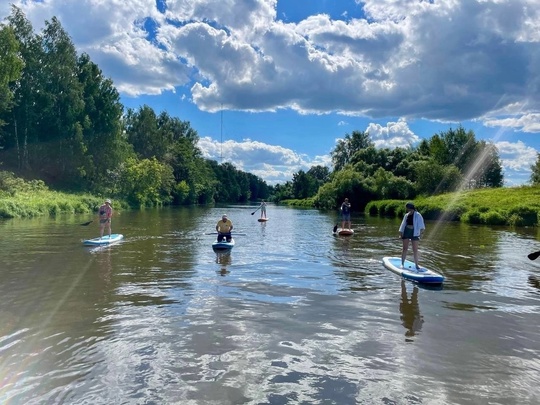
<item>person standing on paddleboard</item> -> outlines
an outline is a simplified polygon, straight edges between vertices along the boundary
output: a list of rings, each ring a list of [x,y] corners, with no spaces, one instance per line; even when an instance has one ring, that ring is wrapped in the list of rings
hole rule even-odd
[[[415,205],[411,202],[406,203],[406,209],[407,213],[405,214],[399,229],[399,233],[403,243],[401,260],[403,268],[406,259],[409,243],[409,241],[412,241],[412,246],[415,266],[417,270],[421,269],[418,263],[418,249],[419,241],[423,231],[426,229],[422,215],[417,211]]]
[[[102,239],[106,227],[108,229],[109,237],[110,238],[112,232],[111,229],[111,220],[113,212],[110,199],[106,199],[103,205],[100,206],[99,211],[100,236]]]
[[[348,199],[349,198],[345,198],[340,208],[342,220],[342,225],[341,229],[351,229],[351,222],[350,217],[351,209],[351,205]],[[347,225],[347,227],[344,226]]]
[[[231,233],[233,226],[232,222],[228,218],[226,214],[223,214],[221,220],[219,220],[216,226],[216,231],[218,232],[217,241],[220,242],[225,238],[226,238],[227,242],[230,242],[232,238]]]
[[[260,206],[261,218],[267,219],[266,218],[266,203],[263,199]]]

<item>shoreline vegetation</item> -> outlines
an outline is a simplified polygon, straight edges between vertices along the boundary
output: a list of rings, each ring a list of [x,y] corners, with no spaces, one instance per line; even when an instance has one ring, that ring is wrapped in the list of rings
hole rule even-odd
[[[0,194],[0,219],[23,218],[31,218],[41,216],[55,216],[61,214],[96,214],[99,206],[103,204],[104,198],[99,197],[86,194],[72,194],[48,190],[30,191],[18,192],[12,196],[8,196]],[[130,208],[123,202],[115,200],[113,203],[115,210]]]
[[[413,201],[426,220],[435,220],[458,221],[469,224],[502,225],[520,227],[540,225],[540,186],[522,186],[513,188],[479,189],[448,193],[434,196],[417,198]],[[39,181],[27,182],[27,189],[10,193],[0,192],[0,219],[17,218],[29,218],[39,216],[65,214],[93,214],[103,202],[103,197],[86,194],[73,194],[49,190]],[[375,200],[368,202],[363,211],[365,215],[384,217],[402,217],[405,212],[405,200]],[[315,208],[315,198],[282,200],[280,204],[301,208]],[[114,205],[117,210],[131,209],[128,204],[120,200],[115,200]]]
[[[457,221],[470,224],[497,225],[502,225],[519,227],[534,226],[540,226],[540,186],[521,186],[510,188],[489,188],[469,190],[442,194],[428,197],[419,197],[412,200],[424,219],[433,220]],[[375,200],[368,202],[363,211],[366,216],[395,217],[401,218],[405,213],[405,200]],[[281,200],[282,204],[297,207],[314,208],[314,199],[295,200]]]
[[[27,181],[21,178],[15,177],[12,173],[6,172],[0,172],[0,219],[21,218],[29,218],[48,215],[49,216],[55,216],[61,214],[91,214],[96,213],[106,197],[84,193],[72,193],[50,190],[46,184],[41,180],[33,180]],[[130,208],[126,202],[119,200],[113,200],[113,205],[116,210],[120,210]]]
[[[509,188],[487,188],[467,190],[416,198],[412,200],[425,219],[432,220],[458,221],[469,224],[500,225],[519,227],[540,226],[540,186],[521,186]],[[4,177],[0,189],[0,219],[27,218],[46,215],[53,216],[60,214],[86,214],[95,213],[105,198],[87,193],[70,193],[50,190],[41,179],[27,181],[10,175]],[[366,215],[372,216],[401,218],[404,214],[406,201],[395,199],[371,200],[361,210]],[[279,204],[302,208],[316,208],[316,197],[301,199],[288,199],[280,201]],[[116,210],[124,210],[132,208],[127,202],[115,198],[113,203]]]

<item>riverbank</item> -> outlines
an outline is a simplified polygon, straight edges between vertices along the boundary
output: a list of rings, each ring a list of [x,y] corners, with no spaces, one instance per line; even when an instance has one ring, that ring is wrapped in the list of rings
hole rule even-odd
[[[417,209],[425,219],[433,220],[438,219],[453,221],[458,221],[470,224],[501,225],[514,226],[538,226],[540,217],[540,187],[522,186],[523,187],[469,190],[416,199],[413,201]],[[405,212],[405,202],[400,200],[383,200],[369,202],[365,209],[366,215],[379,216],[394,216],[401,217]]]
[[[96,212],[98,208],[103,202],[103,198],[86,194],[70,194],[48,190],[35,190],[33,191],[18,191],[12,195],[0,194],[0,218],[27,218],[47,215],[52,216],[64,213],[80,214]],[[113,201],[113,205],[115,209],[120,209],[123,205],[121,202]]]
[[[432,220],[441,219],[451,221],[458,221],[470,224],[501,225],[514,226],[540,226],[540,186],[522,186],[520,187],[469,190],[426,197],[418,198],[413,201],[419,211],[425,219]],[[405,200],[379,200],[369,202],[364,209],[365,215],[385,217],[402,217],[405,212]],[[279,203],[291,206],[302,207],[314,207],[312,198],[303,200],[284,200]]]

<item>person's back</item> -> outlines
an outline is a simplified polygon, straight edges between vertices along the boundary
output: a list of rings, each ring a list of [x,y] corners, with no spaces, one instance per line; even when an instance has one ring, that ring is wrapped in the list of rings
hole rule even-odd
[[[351,229],[350,214],[351,209],[351,205],[348,200],[346,197],[340,208],[342,219],[342,229]]]

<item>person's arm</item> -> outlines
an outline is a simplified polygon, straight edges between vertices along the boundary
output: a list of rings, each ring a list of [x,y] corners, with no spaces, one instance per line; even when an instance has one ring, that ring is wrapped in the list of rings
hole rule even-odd
[[[423,236],[422,235],[425,230],[425,224],[423,218],[423,217],[420,213],[416,212],[418,213],[417,219],[418,217],[419,231],[419,236]]]

